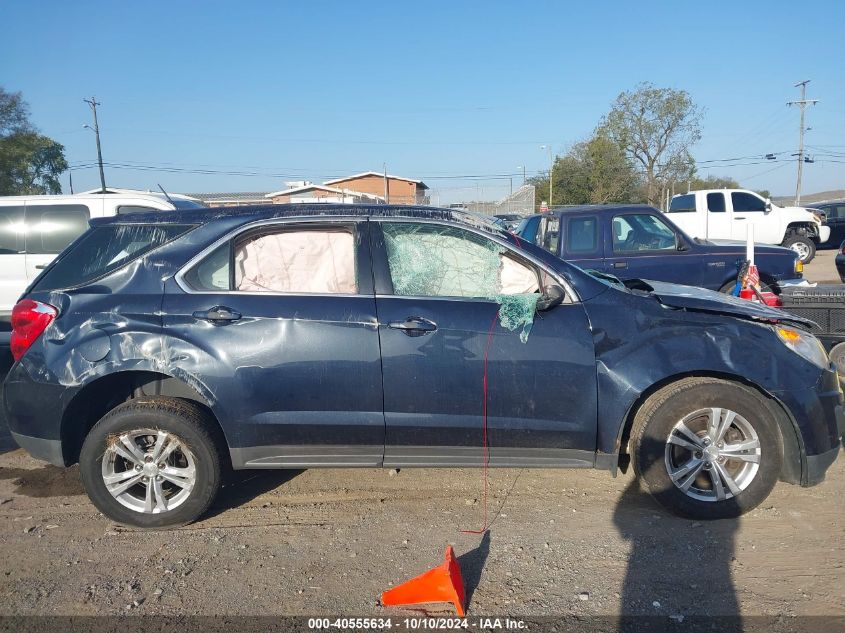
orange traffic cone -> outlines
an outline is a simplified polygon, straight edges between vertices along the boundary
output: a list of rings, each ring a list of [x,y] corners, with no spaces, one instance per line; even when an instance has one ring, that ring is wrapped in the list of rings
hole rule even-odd
[[[440,602],[449,602],[453,604],[459,617],[465,617],[464,605],[465,597],[464,585],[459,565],[451,546],[447,546],[445,553],[445,559],[443,564],[420,575],[398,586],[383,592],[381,599],[382,604],[386,606],[392,606]]]

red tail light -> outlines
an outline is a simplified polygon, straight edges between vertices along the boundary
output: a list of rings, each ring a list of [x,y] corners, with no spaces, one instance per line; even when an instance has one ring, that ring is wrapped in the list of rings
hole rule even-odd
[[[844,243],[841,247],[840,251],[844,256],[845,254],[845,245]]]
[[[10,340],[10,347],[12,355],[15,361],[19,360],[34,342],[45,330],[58,314],[57,309],[50,305],[29,299],[23,299],[17,303],[13,309],[11,318],[12,332]]]

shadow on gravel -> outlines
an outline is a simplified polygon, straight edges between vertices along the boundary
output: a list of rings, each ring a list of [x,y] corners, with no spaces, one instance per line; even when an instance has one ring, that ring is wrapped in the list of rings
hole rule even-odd
[[[203,518],[207,519],[218,515],[228,510],[245,504],[255,498],[286,483],[305,471],[301,470],[291,469],[289,470],[245,470],[229,472],[225,477],[224,482],[212,506]]]
[[[85,491],[80,479],[78,466],[63,468],[50,465],[45,465],[40,468],[32,469],[0,468],[0,480],[11,480],[16,487],[15,494],[36,498],[43,498],[65,496],[84,495]]]
[[[693,624],[711,626],[715,622],[707,617],[701,622],[702,616],[719,616],[718,627],[720,633],[740,633],[743,629],[731,568],[734,561],[734,537],[739,525],[738,519],[698,522],[677,517],[662,509],[640,486],[635,478],[624,492],[614,514],[614,522],[621,535],[632,543],[622,591],[619,631],[664,631],[671,625],[697,631]]]
[[[465,607],[469,609],[474,591],[478,587],[485,564],[489,554],[490,544],[490,531],[485,531],[478,546],[471,550],[457,557],[461,570],[461,574],[464,580],[465,596]]]

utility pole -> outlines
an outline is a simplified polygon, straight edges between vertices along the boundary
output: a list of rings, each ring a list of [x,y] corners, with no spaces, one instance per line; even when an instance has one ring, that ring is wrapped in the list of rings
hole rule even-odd
[[[813,105],[817,103],[818,99],[806,99],[806,86],[810,80],[806,80],[793,85],[801,88],[801,99],[796,101],[791,101],[787,102],[787,106],[798,105],[800,110],[799,147],[797,155],[798,164],[795,200],[794,204],[798,206],[800,203],[802,180],[804,157],[805,112],[805,108],[809,104]]]
[[[101,105],[94,96],[90,100],[86,99],[82,100],[89,105],[92,111],[94,127],[86,126],[93,130],[95,134],[100,178],[101,182],[101,193],[106,193],[106,187],[104,174],[99,131],[98,125],[97,112],[96,107]]]
[[[553,206],[553,169],[554,165],[552,144],[547,145],[542,145],[540,149],[547,149],[549,158],[549,170],[550,186],[549,199],[548,203],[550,210]]]
[[[386,163],[387,162],[383,163],[384,185],[384,194],[385,204],[389,204],[389,189],[387,171]]]

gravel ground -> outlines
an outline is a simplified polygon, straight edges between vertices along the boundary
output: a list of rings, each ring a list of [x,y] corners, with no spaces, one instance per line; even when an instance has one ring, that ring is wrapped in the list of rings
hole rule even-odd
[[[459,556],[468,590],[470,613],[591,615],[638,614],[669,616],[704,614],[803,615],[845,615],[845,458],[837,461],[824,484],[807,490],[780,483],[766,504],[740,520],[698,523],[670,516],[643,494],[630,475],[614,479],[602,472],[551,470],[494,470],[489,473],[492,526],[485,537],[460,532],[481,526],[481,471],[454,469],[403,470],[395,474],[377,469],[284,471],[242,475],[228,487],[211,513],[200,522],[175,531],[137,531],[116,526],[100,515],[83,494],[77,468],[59,469],[34,460],[18,449],[0,456],[0,614],[285,614],[396,615],[408,612],[377,606],[380,592],[441,562],[445,545],[451,543]]]
[[[810,281],[825,284],[841,284],[834,262],[838,250],[836,248],[830,249],[818,250],[815,258],[805,267],[804,276]]]

